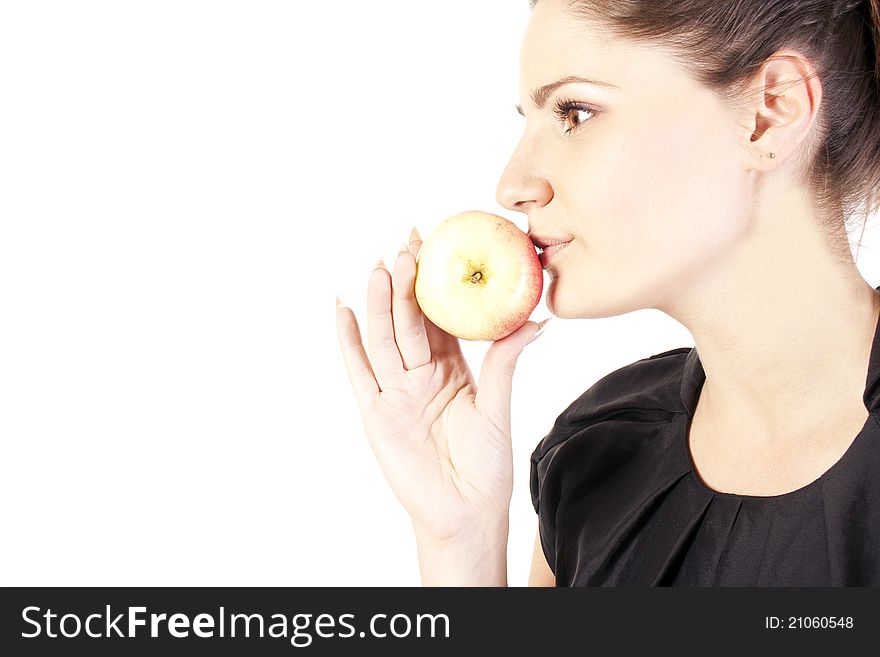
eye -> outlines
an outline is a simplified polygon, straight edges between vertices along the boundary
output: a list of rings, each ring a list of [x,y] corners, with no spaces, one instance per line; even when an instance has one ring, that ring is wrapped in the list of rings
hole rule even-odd
[[[556,100],[555,113],[559,120],[566,128],[563,134],[567,135],[576,130],[591,117],[595,115],[597,111],[590,107],[572,100],[564,98]],[[583,117],[582,113],[588,115]]]

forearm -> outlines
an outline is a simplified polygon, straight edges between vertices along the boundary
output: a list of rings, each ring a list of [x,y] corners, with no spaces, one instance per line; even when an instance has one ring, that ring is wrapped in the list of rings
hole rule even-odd
[[[506,521],[486,528],[475,535],[459,540],[440,543],[422,539],[416,534],[420,572],[423,586],[507,586],[507,559],[508,525]]]

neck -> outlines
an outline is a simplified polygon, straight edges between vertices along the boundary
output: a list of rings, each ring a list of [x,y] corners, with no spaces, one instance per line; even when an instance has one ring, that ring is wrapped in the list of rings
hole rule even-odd
[[[758,220],[741,245],[700,277],[683,285],[684,294],[662,309],[691,331],[706,377],[698,404],[722,426],[737,427],[745,434],[768,438],[800,430],[806,433],[831,417],[835,409],[854,408],[864,392],[869,358],[880,313],[880,294],[863,279],[852,259],[835,255],[817,219],[789,205],[783,213],[778,207],[770,219]]]

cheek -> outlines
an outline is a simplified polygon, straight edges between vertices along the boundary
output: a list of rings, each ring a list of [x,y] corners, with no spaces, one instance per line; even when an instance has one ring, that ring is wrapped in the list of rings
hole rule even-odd
[[[667,117],[664,121],[655,116],[656,128],[632,132],[609,150],[600,188],[594,192],[595,207],[588,198],[579,215],[591,218],[593,239],[586,241],[602,253],[602,260],[624,264],[632,271],[651,270],[681,262],[690,257],[702,257],[707,247],[726,243],[737,229],[737,222],[730,214],[738,204],[739,189],[736,181],[743,173],[736,170],[736,154],[731,141],[725,139],[719,126],[693,117]]]

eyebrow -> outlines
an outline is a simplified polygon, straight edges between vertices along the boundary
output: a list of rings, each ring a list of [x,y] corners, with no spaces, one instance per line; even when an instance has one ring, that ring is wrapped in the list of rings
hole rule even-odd
[[[551,93],[560,87],[572,83],[576,83],[589,84],[613,88],[617,86],[606,82],[591,80],[577,76],[567,76],[543,86],[531,92],[531,98],[532,102],[537,109],[542,109]],[[516,104],[515,108],[519,114],[525,116],[521,105]]]

